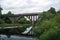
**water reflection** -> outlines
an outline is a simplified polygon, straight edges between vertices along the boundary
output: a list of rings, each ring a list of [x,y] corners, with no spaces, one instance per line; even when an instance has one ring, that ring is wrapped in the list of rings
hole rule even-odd
[[[35,38],[29,37],[17,36],[12,35],[9,39],[6,35],[0,35],[0,40],[37,40]]]

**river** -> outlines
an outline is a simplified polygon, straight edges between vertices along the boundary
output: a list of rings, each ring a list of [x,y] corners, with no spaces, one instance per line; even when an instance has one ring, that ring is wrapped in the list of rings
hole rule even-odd
[[[9,38],[5,35],[0,35],[0,40],[36,40],[36,38],[31,37],[19,36],[11,35],[11,37]]]

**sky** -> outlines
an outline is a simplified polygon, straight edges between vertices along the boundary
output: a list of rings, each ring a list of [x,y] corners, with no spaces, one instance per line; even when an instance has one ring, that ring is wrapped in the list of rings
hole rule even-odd
[[[49,9],[51,8],[49,7],[53,7],[57,10],[60,10],[60,0],[0,0],[0,4],[2,8],[3,8],[2,13],[5,14],[9,11],[10,11],[15,14],[30,13],[40,12],[47,11]]]

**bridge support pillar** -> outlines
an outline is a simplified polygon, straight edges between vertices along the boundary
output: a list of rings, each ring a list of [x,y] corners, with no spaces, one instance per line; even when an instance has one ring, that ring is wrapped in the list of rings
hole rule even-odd
[[[15,20],[13,17],[9,17],[10,21],[11,19],[12,24],[14,24]]]
[[[13,24],[17,23],[17,20],[21,17],[19,16],[17,17],[9,17],[10,21],[11,19],[12,24]]]
[[[32,27],[34,27],[34,15],[32,18]]]

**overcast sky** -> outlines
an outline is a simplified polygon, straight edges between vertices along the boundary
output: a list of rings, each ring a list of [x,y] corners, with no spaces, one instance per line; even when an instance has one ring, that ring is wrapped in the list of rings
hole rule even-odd
[[[17,14],[22,13],[26,13],[39,12],[45,11],[49,9],[50,7],[54,7],[56,10],[60,10],[60,0],[0,0],[0,4],[3,9],[2,13],[7,13],[9,11],[13,11],[11,12]]]

